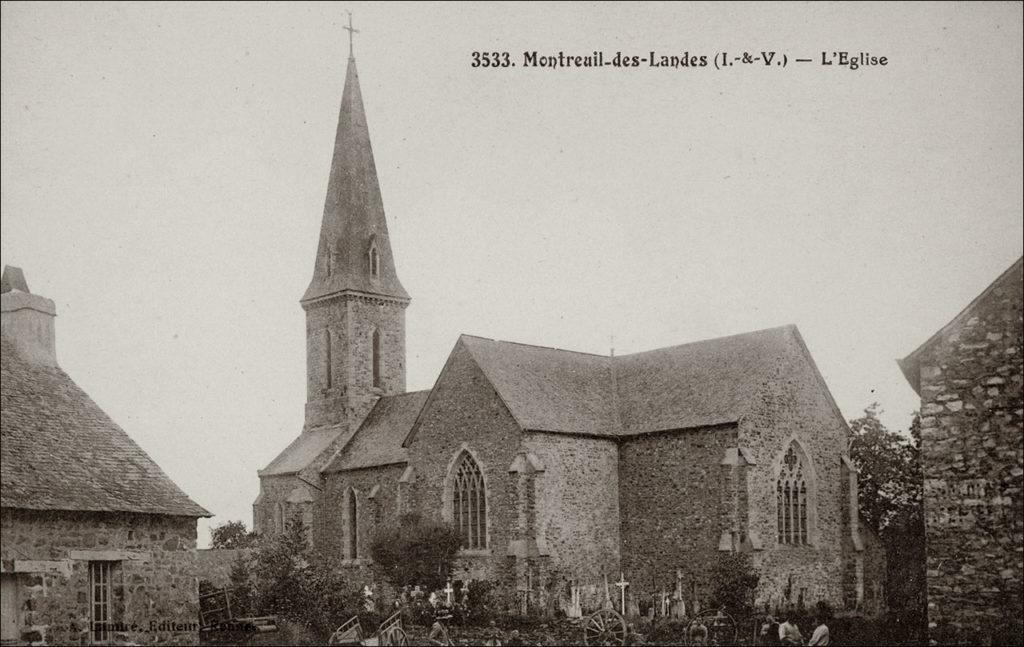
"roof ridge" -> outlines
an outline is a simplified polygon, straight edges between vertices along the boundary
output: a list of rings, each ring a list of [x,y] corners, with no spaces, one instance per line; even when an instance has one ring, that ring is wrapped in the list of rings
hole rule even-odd
[[[466,337],[496,343],[522,346],[544,350],[551,350],[560,352],[591,356],[592,357],[598,357],[609,360],[611,356],[601,354],[543,345],[490,338],[461,332],[460,337]]]
[[[622,355],[615,355],[616,359],[653,353],[711,342],[725,340],[771,332],[782,332],[788,330],[796,329],[796,324],[786,324],[782,325],[727,335],[713,337],[677,344],[650,349]]]

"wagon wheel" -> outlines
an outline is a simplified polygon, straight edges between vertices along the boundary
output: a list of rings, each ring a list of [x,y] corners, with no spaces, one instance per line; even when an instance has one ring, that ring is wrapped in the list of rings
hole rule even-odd
[[[379,646],[405,646],[409,645],[408,637],[401,626],[393,625],[382,631],[379,635]]]
[[[723,609],[714,615],[708,615],[701,618],[700,621],[708,630],[708,645],[731,645],[736,644],[737,632],[737,626],[735,620],[727,613]]]
[[[584,626],[584,645],[626,645],[628,631],[625,619],[617,612],[611,609],[602,609],[590,615],[586,620]]]

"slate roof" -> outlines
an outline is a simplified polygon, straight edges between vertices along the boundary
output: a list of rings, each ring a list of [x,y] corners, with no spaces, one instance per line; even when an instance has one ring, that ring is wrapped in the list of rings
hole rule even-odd
[[[750,405],[752,394],[778,373],[780,365],[804,351],[796,326],[785,326],[621,356],[603,356],[462,335],[460,340],[497,391],[520,426],[526,430],[616,437],[737,422]]]
[[[262,476],[285,475],[300,472],[308,466],[337,439],[343,432],[340,427],[322,428],[303,432],[297,437],[263,469],[258,471],[258,475]],[[347,443],[349,439],[344,439],[342,445]],[[350,437],[355,430],[351,430]]]
[[[306,302],[348,290],[408,300],[409,296],[397,277],[361,93],[355,61],[350,57],[342,97],[313,278],[302,299]],[[376,246],[379,254],[379,271],[376,277],[369,272],[369,255],[372,244]]]
[[[1,337],[0,353],[0,503],[2,507],[43,510],[116,511],[202,517],[212,516],[182,492],[137,444],[83,392],[63,370],[26,361],[6,337]]]
[[[323,472],[335,472],[407,462],[407,450],[401,445],[416,419],[430,391],[425,390],[396,395],[384,396],[379,399],[347,446],[329,463]]]

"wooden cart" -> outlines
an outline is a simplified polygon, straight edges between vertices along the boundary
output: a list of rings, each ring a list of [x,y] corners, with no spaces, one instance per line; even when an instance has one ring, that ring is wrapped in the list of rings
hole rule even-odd
[[[361,626],[358,616],[354,616],[340,626],[329,638],[328,645],[356,645],[365,647],[404,646],[409,644],[407,635],[404,630],[401,619],[401,611],[397,611],[382,622],[372,636],[366,637]]]

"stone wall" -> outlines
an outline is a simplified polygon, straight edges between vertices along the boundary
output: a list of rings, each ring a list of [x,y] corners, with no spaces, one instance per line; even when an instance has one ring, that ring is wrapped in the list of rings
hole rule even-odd
[[[398,506],[398,481],[405,468],[404,463],[380,467],[325,474],[325,488],[321,516],[324,521],[324,538],[320,547],[325,554],[341,560],[347,565],[361,567],[370,564],[370,548],[374,532],[383,525],[395,523],[400,513]],[[349,487],[356,498],[357,521],[356,526],[357,535],[355,560],[349,553],[350,526]]]
[[[621,570],[620,551],[619,451],[615,440],[550,433],[528,433],[523,441],[524,460],[535,458],[542,471],[524,477],[524,486],[533,485],[526,504],[535,509],[526,511],[530,522],[523,529],[523,538],[536,540],[543,561],[538,562],[536,590],[565,592],[572,580],[582,586],[603,584],[604,575],[614,582]]]
[[[380,395],[403,393],[405,389],[406,370],[405,361],[405,304],[366,297],[347,296],[322,301],[306,306],[307,358],[307,399],[305,428],[342,424],[359,425]],[[380,386],[374,386],[372,341],[374,328],[381,332]],[[331,336],[328,350],[327,330]],[[328,362],[330,366],[330,378],[328,382]]]
[[[739,442],[753,464],[747,467],[747,486],[749,498],[748,532],[755,546],[753,553],[761,578],[758,594],[759,603],[778,607],[803,601],[807,606],[824,599],[838,609],[844,607],[843,576],[843,564],[857,557],[843,549],[844,544],[852,547],[848,522],[851,513],[849,492],[844,497],[842,459],[847,450],[848,426],[832,400],[795,328],[786,354],[778,358],[775,376],[764,383],[754,398],[754,406],[740,425]],[[779,542],[776,483],[786,451],[794,441],[807,460],[809,543],[805,545],[786,545]]]
[[[509,581],[510,573],[507,554],[510,528],[513,521],[513,506],[509,498],[514,486],[509,470],[523,436],[511,415],[487,379],[460,342],[454,349],[420,416],[414,437],[409,445],[409,463],[413,468],[409,509],[421,512],[425,516],[447,520],[451,519],[450,503],[446,496],[453,464],[462,451],[469,451],[482,469],[487,494],[487,546],[486,550],[462,551],[456,578]]]
[[[254,505],[254,529],[260,534],[270,536],[277,532],[277,505],[281,503],[281,517],[282,527],[286,526],[289,520],[296,519],[303,520],[311,530],[311,539],[320,536],[315,532],[314,502],[292,503],[286,501],[297,486],[307,491],[311,489],[294,474],[260,476],[261,495],[258,503]]]
[[[1024,428],[1022,422],[1022,281],[1019,269],[1004,276],[966,315],[966,320],[942,331],[941,338],[931,345],[920,362],[922,457],[924,472],[928,564],[929,636],[942,642],[982,642],[1001,631],[1015,631],[1018,641],[1022,632],[1022,545],[1024,538],[1022,479],[1024,472]]]
[[[690,604],[695,599],[706,606],[710,591],[711,573],[719,553],[719,541],[722,531],[726,529],[722,504],[727,486],[720,463],[729,447],[736,448],[736,427],[717,427],[648,435],[625,440],[620,447],[619,479],[623,570],[632,583],[631,590],[636,596],[652,596],[664,590],[672,593],[677,587],[676,573],[681,570],[684,597]]]
[[[88,644],[90,624],[89,561],[111,561],[111,619],[120,638],[142,644],[198,644],[198,585],[196,565],[196,518],[141,514],[33,511],[4,508],[2,514],[3,572],[17,571],[19,624],[29,632],[22,637],[54,644]]]

